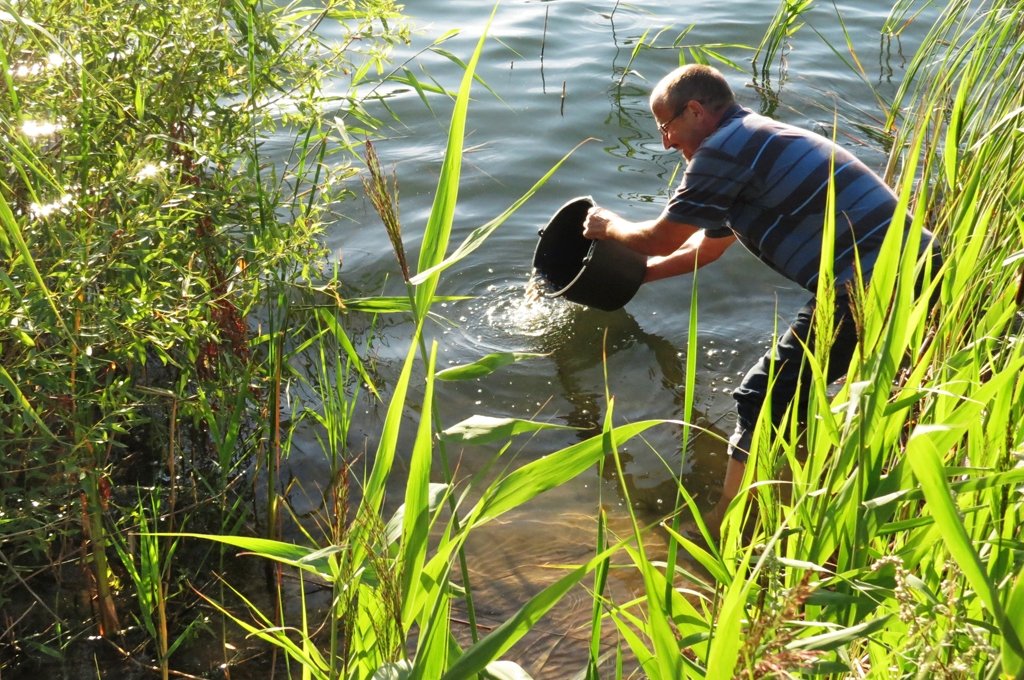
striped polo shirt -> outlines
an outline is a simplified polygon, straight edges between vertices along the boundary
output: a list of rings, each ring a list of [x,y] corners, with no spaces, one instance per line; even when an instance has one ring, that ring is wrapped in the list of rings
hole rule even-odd
[[[735,104],[725,112],[717,129],[703,141],[689,162],[680,185],[666,206],[664,217],[705,229],[708,237],[728,236],[731,230],[749,251],[782,275],[814,293],[819,272],[829,179],[834,174],[835,214],[834,274],[837,285],[853,279],[857,257],[866,280],[869,276],[898,202],[895,193],[872,171],[849,152],[821,135],[767,118]],[[922,250],[928,247],[932,235],[922,233]]]

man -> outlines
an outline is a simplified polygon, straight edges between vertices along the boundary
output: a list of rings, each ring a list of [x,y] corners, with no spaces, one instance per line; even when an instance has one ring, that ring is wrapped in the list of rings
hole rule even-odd
[[[759,115],[736,104],[732,90],[721,73],[710,67],[692,64],[672,71],[653,89],[649,103],[665,148],[678,150],[688,162],[682,181],[659,218],[643,222],[631,222],[608,210],[594,207],[584,223],[584,236],[595,239],[613,239],[649,256],[646,282],[690,272],[719,258],[737,239],[766,265],[815,294],[816,290],[830,179],[835,193],[834,277],[836,290],[835,339],[829,357],[827,382],[838,380],[846,371],[857,341],[847,285],[855,280],[857,263],[866,283],[897,205],[897,197],[876,174],[842,148],[822,136]],[[734,393],[738,423],[729,443],[729,457],[721,498],[706,521],[714,531],[742,481],[753,429],[765,399],[770,399],[772,420],[777,424],[796,395],[804,405],[810,381],[803,362],[803,343],[813,344],[812,321],[815,301],[812,297],[777,343],[747,374]],[[934,264],[940,262],[937,243],[929,232],[922,233],[922,253],[930,249]]]

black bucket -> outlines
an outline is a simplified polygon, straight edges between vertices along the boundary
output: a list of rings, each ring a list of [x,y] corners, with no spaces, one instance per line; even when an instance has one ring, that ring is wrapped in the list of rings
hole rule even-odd
[[[547,282],[553,290],[544,293],[549,297],[564,297],[572,302],[609,311],[622,307],[634,296],[642,283],[646,272],[646,256],[630,249],[616,241],[587,239],[583,235],[583,225],[589,209],[595,205],[593,199],[589,196],[574,198],[562,206],[539,233],[540,238],[533,257],[533,267]]]

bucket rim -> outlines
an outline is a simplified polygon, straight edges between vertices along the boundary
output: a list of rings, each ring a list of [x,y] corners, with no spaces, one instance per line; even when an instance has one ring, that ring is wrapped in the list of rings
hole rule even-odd
[[[580,260],[581,265],[575,275],[566,285],[555,291],[543,291],[542,296],[549,298],[565,297],[565,293],[575,285],[585,273],[585,266],[592,260],[597,241],[592,239],[588,239],[589,243],[586,254]],[[592,195],[587,194],[574,197],[567,200],[555,210],[548,222],[539,230],[538,235],[542,237],[547,229],[555,222],[564,210],[578,203],[584,202],[594,208],[597,204]]]
[[[551,225],[565,209],[577,203],[582,202],[588,203],[592,207],[596,207],[596,202],[592,195],[586,194],[588,195],[581,195],[567,200],[555,210],[551,217],[541,230],[542,231],[550,227]]]

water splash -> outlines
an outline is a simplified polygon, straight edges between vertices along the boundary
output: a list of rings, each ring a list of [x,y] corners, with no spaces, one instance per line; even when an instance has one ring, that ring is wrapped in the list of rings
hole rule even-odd
[[[528,277],[503,278],[480,281],[481,287],[475,297],[459,304],[460,314],[452,319],[455,325],[446,332],[453,348],[466,348],[473,357],[483,352],[531,351],[546,352],[560,345],[572,334],[573,322],[580,308],[563,298],[550,296],[555,290],[534,274]]]
[[[489,325],[503,330],[512,334],[539,337],[568,324],[573,312],[573,304],[560,297],[555,297],[556,288],[534,269],[522,290],[510,287],[508,295],[495,297],[485,311],[485,318]]]
[[[525,287],[524,296],[527,301],[534,302],[542,301],[543,299],[552,297],[556,294],[557,290],[556,286],[552,283],[536,269],[533,269]]]

